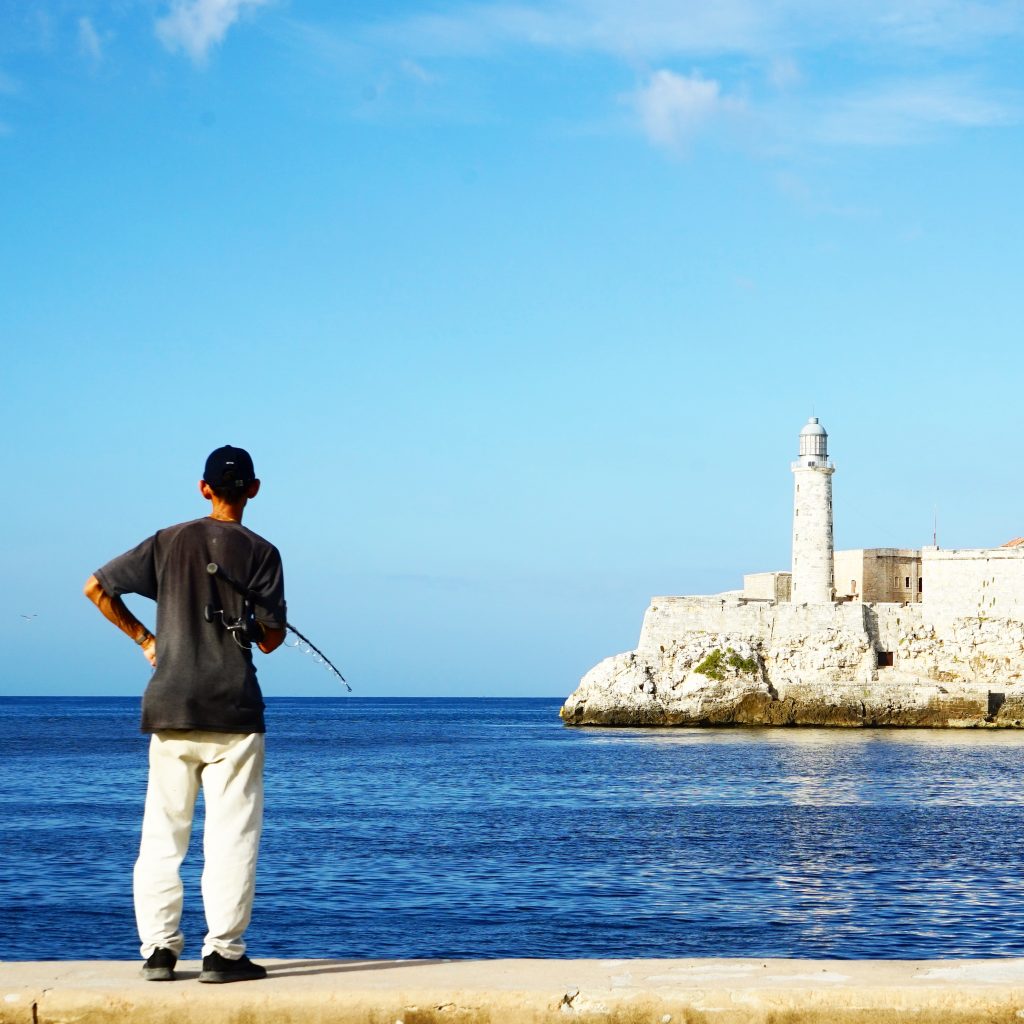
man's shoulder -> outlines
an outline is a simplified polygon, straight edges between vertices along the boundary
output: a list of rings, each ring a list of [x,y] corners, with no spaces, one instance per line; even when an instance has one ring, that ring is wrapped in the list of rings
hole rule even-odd
[[[272,552],[279,556],[278,548],[266,538],[247,527],[242,524],[236,524],[237,527],[246,534],[256,547]]]
[[[219,520],[207,516],[171,525],[159,530],[154,536],[158,546],[165,547],[182,543],[188,545],[192,543],[203,544],[214,534],[230,533],[238,537],[244,537],[249,546],[249,550],[257,554],[258,558],[273,557],[280,559],[280,554],[277,548],[268,540],[248,527],[238,522]]]
[[[191,532],[201,532],[205,529],[204,524],[208,521],[208,517],[194,519],[174,524],[160,529],[153,535],[156,540],[161,541],[166,541],[183,534],[187,534]]]

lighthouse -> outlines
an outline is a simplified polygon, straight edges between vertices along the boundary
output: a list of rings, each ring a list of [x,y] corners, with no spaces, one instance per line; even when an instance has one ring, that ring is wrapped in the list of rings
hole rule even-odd
[[[799,458],[791,466],[794,477],[794,500],[791,602],[802,604],[831,603],[834,593],[834,559],[832,501],[832,476],[835,468],[828,462],[827,433],[816,417],[811,417],[799,434]]]

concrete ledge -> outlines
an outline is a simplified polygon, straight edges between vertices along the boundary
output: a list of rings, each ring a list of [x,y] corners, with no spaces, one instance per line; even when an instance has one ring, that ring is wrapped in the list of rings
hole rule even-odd
[[[271,975],[264,981],[215,986],[197,984],[198,962],[179,963],[179,980],[169,984],[142,981],[137,962],[74,962],[0,963],[0,1024],[331,1024],[567,1024],[574,1021],[607,1024],[899,1024],[1020,1024],[1024,1019],[1024,960],[918,961],[828,961],[737,959],[623,960],[367,961],[311,960],[265,961]]]

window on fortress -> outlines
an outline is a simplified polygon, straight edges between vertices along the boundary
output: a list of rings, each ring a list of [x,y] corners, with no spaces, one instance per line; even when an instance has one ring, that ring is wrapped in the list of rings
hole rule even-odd
[[[899,585],[899,578],[896,576],[894,576],[894,587],[898,587]]]
[[[910,589],[910,577],[906,577],[905,580],[905,589]]]
[[[892,652],[877,652],[877,663],[878,667],[892,667],[894,663]]]
[[[923,590],[923,577],[918,577],[917,585],[918,593],[921,593]]]

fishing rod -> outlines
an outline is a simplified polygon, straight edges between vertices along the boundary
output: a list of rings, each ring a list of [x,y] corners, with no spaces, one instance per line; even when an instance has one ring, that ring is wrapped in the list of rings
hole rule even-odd
[[[204,611],[204,616],[207,622],[215,622],[215,616],[219,615],[224,626],[231,634],[236,643],[243,648],[262,639],[262,628],[256,623],[253,597],[250,591],[243,587],[215,562],[207,564],[207,572],[213,577],[221,579],[244,599],[242,615],[237,619],[228,619],[223,609],[216,608],[211,604],[207,604]],[[289,623],[284,627],[298,638],[298,642],[292,646],[298,647],[304,645],[303,653],[310,653],[345,685],[347,691],[352,693],[352,688],[342,674],[326,655],[302,633]]]

